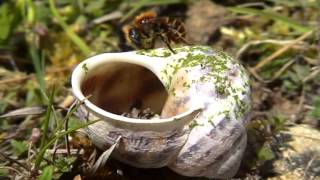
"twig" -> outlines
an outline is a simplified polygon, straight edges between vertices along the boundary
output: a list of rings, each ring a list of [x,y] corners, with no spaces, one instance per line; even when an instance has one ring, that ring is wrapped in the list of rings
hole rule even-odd
[[[0,166],[0,169],[9,169],[14,171],[18,173],[19,174],[23,174],[23,173],[12,167],[8,166]]]
[[[255,66],[252,70],[257,72],[258,71],[264,66],[269,63],[276,58],[288,50],[293,46],[301,41],[302,41],[312,34],[313,32],[314,31],[309,31],[293,41],[289,44],[288,45],[281,48],[275,52],[265,59],[264,59]]]
[[[74,112],[76,110],[81,106],[79,105],[82,105],[87,98],[91,97],[91,95],[87,95],[89,96],[86,96],[84,100],[81,101],[75,100],[71,106],[70,106],[66,115],[64,119],[65,123],[65,131],[68,131],[68,124],[70,117]],[[66,146],[68,153],[69,156],[70,154],[70,149],[69,136],[67,133],[65,136]]]
[[[240,48],[236,54],[236,58],[239,59],[242,57],[242,56],[247,50],[250,46],[256,46],[262,44],[270,44],[283,45],[287,45],[293,42],[295,40],[279,40],[269,39],[265,39],[267,40],[263,40],[251,41],[247,43]],[[300,43],[302,43],[301,41]]]
[[[277,71],[275,75],[271,78],[267,80],[263,79],[253,68],[248,68],[248,71],[259,81],[265,83],[270,83],[277,79],[278,78],[292,65],[297,61],[294,60],[292,60],[288,62],[281,67],[279,71]]]
[[[119,11],[116,11],[112,12],[108,14],[102,16],[93,20],[92,23],[96,25],[99,24],[104,23],[104,22],[120,18],[123,16],[123,13]]]
[[[67,113],[65,121],[65,131],[68,131],[68,127],[69,117],[72,113],[73,110],[75,110],[73,109],[77,107],[78,103],[78,101],[74,101],[72,105],[70,107]],[[66,146],[68,154],[69,156],[70,154],[70,148],[69,137],[67,133],[65,137]]]
[[[0,85],[3,84],[14,83],[26,80],[30,78],[34,77],[34,75],[26,75],[28,76],[21,77],[17,77],[8,79],[0,80]]]
[[[281,67],[279,71],[277,71],[275,75],[269,80],[265,80],[266,83],[269,83],[275,80],[279,77],[280,77],[280,75],[284,73],[288,68],[296,62],[295,60],[292,60],[288,62]]]
[[[58,106],[63,108],[67,108],[71,106],[75,100],[74,96],[70,95],[68,95]]]
[[[259,81],[264,83],[266,81],[255,71],[254,70],[254,69],[250,67],[247,67],[247,69],[250,73],[251,74],[252,74],[254,78],[255,78]]]
[[[52,156],[52,160],[54,164],[55,162],[55,158],[56,152],[61,145],[62,144],[57,145],[57,141],[58,142],[57,140],[54,145],[53,150],[51,150],[52,152],[51,151]]]
[[[57,149],[51,149],[47,150],[48,153],[56,155],[57,154],[66,154],[69,152],[65,149],[59,149],[55,148]],[[84,150],[82,149],[70,149],[70,153],[73,155],[79,155],[84,154]]]
[[[90,155],[87,162],[88,162],[89,166],[89,170],[88,170],[89,172],[91,168],[94,164],[97,156],[97,150],[96,147]]]
[[[31,75],[27,75],[23,77],[17,77],[8,79],[0,80],[0,85],[3,84],[14,83],[22,81],[33,78],[35,78],[35,75],[33,74]],[[74,67],[62,67],[64,68],[59,68],[52,70],[47,71],[46,74],[52,74],[65,71],[72,69]]]
[[[308,163],[304,171],[304,174],[303,179],[306,180],[307,180],[306,177],[307,172],[311,166],[314,160],[316,159],[317,155],[314,155],[310,161]]]
[[[320,65],[320,61],[318,59],[314,59],[307,57],[302,58],[308,63],[312,65]]]
[[[11,162],[16,164],[28,171],[30,171],[30,168],[29,168],[25,165],[14,159],[13,159],[2,152],[0,150],[0,155],[3,156],[3,157]]]
[[[270,8],[263,2],[250,2],[252,3],[247,3],[237,6],[240,7],[250,7],[257,6],[265,8]]]
[[[315,107],[308,105],[304,105],[303,108],[307,110],[314,110],[315,108]]]
[[[317,77],[317,76],[320,72],[320,66],[316,68],[316,69],[303,79],[304,84],[305,83],[314,78]]]

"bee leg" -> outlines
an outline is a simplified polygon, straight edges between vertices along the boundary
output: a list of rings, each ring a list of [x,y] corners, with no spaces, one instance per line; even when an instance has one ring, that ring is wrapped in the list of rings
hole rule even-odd
[[[194,43],[188,42],[185,38],[181,37],[181,42],[182,42],[187,45],[194,45]]]
[[[162,35],[161,34],[159,35],[161,39],[167,46],[172,53],[176,54],[176,53],[172,48],[167,38],[166,38]]]
[[[179,36],[180,41],[185,44],[188,45],[194,45],[194,43],[189,42],[183,37],[185,37],[185,33],[183,33],[183,34]],[[179,31],[175,30],[176,29],[171,29],[172,32],[176,34],[179,34]]]

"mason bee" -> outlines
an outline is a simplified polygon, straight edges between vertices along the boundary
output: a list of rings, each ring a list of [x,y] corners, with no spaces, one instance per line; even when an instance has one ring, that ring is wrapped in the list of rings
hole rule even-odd
[[[137,16],[134,20],[133,24],[125,26],[123,30],[126,36],[126,40],[134,47],[140,49],[149,49],[154,48],[155,42],[158,38],[162,40],[173,53],[175,53],[170,44],[173,42],[176,43],[182,43],[190,45],[185,39],[186,31],[183,23],[179,20],[173,18],[165,17],[158,17],[156,13],[152,11],[148,11],[141,14]]]

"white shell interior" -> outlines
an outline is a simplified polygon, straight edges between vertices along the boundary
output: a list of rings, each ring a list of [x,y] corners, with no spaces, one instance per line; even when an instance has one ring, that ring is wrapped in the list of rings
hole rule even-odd
[[[192,121],[197,114],[201,111],[201,107],[197,107],[188,109],[184,112],[165,118],[148,119],[150,120],[130,118],[119,115],[124,112],[128,112],[132,106],[136,103],[140,104],[142,108],[147,107],[151,108],[154,112],[160,114],[167,97],[167,90],[163,87],[164,82],[160,78],[160,73],[167,62],[160,58],[155,58],[136,54],[133,52],[125,53],[107,53],[94,56],[89,58],[82,62],[74,69],[71,80],[73,93],[78,100],[84,103],[85,107],[97,117],[107,122],[120,127],[134,130],[164,131],[168,131],[182,127]]]
[[[150,108],[154,113],[160,114],[168,95],[166,90],[159,79],[148,69],[139,65],[123,62],[111,62],[103,64],[92,69],[88,72],[81,84],[81,90],[86,97],[90,97],[87,99],[103,110],[119,115],[126,112],[128,113],[134,107],[141,109]]]

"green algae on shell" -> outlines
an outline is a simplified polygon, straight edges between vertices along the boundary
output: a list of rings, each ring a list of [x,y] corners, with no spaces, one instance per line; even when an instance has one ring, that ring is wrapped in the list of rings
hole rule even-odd
[[[240,65],[231,57],[224,52],[215,50],[210,47],[206,46],[185,46],[187,47],[175,48],[176,54],[167,49],[143,50],[137,51],[137,54],[144,55],[152,57],[163,57],[165,62],[169,60],[174,62],[168,64],[162,72],[161,76],[165,79],[167,79],[165,86],[175,96],[175,89],[169,87],[172,81],[172,77],[176,75],[180,70],[185,70],[188,74],[189,69],[198,66],[201,68],[206,68],[209,70],[207,72],[202,74],[197,80],[193,80],[189,82],[185,82],[183,85],[184,88],[190,88],[193,84],[209,82],[214,83],[216,94],[229,98],[238,108],[236,109],[235,116],[238,118],[245,114],[249,111],[250,107],[246,99],[240,98],[239,91],[241,95],[247,94],[250,90],[249,83],[249,79],[245,71],[244,67]],[[237,72],[242,79],[244,80],[242,85],[236,87],[233,85],[229,75],[228,74],[230,70],[231,66],[236,66]],[[230,117],[229,111],[224,109],[220,112]]]

